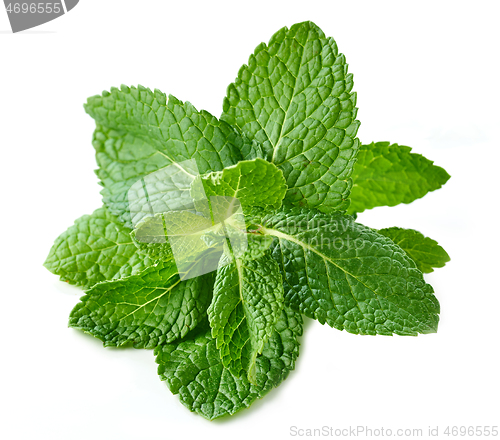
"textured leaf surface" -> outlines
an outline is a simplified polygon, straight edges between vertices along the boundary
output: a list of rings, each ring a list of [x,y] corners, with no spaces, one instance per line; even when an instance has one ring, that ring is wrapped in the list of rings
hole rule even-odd
[[[256,358],[262,351],[265,343],[271,334],[283,307],[283,287],[278,265],[272,258],[269,252],[257,259],[247,260],[236,258],[231,264],[223,266],[218,269],[214,287],[213,299],[208,311],[208,316],[212,332],[212,336],[216,339],[223,365],[228,368],[235,375],[242,375],[242,370],[246,371],[251,382],[255,384],[256,372]]]
[[[257,140],[263,147],[267,160],[275,164],[282,170],[288,186],[288,190],[285,201],[294,205],[314,207],[326,212],[347,209],[351,183],[350,177],[359,145],[356,135],[359,123],[356,119],[356,94],[352,92],[353,82],[352,74],[348,74],[344,55],[338,53],[337,45],[332,38],[326,38],[323,32],[310,21],[293,25],[290,29],[283,28],[274,35],[267,45],[262,42],[250,57],[247,65],[242,66],[234,83],[229,85],[223,107],[222,119],[238,127],[252,140]]]
[[[130,236],[131,229],[125,228],[105,207],[97,209],[92,215],[85,215],[76,220],[75,224],[57,238],[44,264],[49,271],[60,276],[61,280],[85,287],[89,287],[99,282],[119,278],[137,273],[149,266],[152,262],[149,258],[138,253]]]
[[[70,314],[69,326],[81,330],[102,340],[105,346],[119,346],[131,343],[137,348],[151,348],[184,336],[206,316],[206,310],[210,302],[214,278],[212,274],[180,282],[175,265],[170,263],[158,263],[139,274],[120,280],[97,284],[83,297]]]
[[[273,254],[281,266],[285,295],[285,303],[309,316],[338,329],[357,334],[387,334],[412,335],[435,332],[438,324],[439,304],[430,285],[426,284],[421,273],[400,247],[376,231],[354,222],[350,216],[320,213],[297,209],[284,208],[278,213],[263,217],[262,232],[276,237]]]
[[[120,220],[131,226],[127,195],[129,188],[142,177],[172,164],[194,159],[200,174],[212,171],[221,171],[224,167],[233,165],[243,158],[240,150],[250,150],[248,139],[239,135],[237,131],[224,122],[219,121],[206,111],[198,111],[188,102],[183,103],[172,96],[167,96],[158,90],[152,91],[141,86],[137,88],[122,86],[120,90],[112,87],[111,92],[105,92],[100,96],[90,97],[85,107],[86,111],[96,120],[97,124],[93,142],[99,167],[97,173],[104,187],[102,192],[104,202]],[[176,199],[170,188],[167,197]]]
[[[433,272],[434,268],[444,267],[446,263],[450,261],[450,258],[446,251],[434,240],[425,236],[416,230],[392,227],[379,230],[379,233],[389,238],[404,250],[407,254],[416,264],[419,269],[424,273],[429,273]]]
[[[349,213],[359,212],[379,206],[394,206],[401,203],[410,203],[415,200],[422,197],[430,191],[438,189],[447,182],[450,176],[443,168],[433,165],[433,162],[419,154],[411,153],[411,148],[387,142],[379,142],[366,145],[362,145],[358,154],[358,158],[352,175],[353,183]]]
[[[280,316],[269,339],[265,345],[262,354],[256,361],[256,383],[251,385],[246,376],[236,376],[223,366],[215,341],[212,337],[208,323],[189,335],[187,339],[179,343],[162,345],[155,349],[156,360],[159,365],[158,372],[162,380],[166,381],[169,388],[174,394],[179,394],[182,403],[191,410],[210,420],[226,415],[231,415],[242,409],[249,407],[256,399],[262,397],[283,381],[294,368],[299,351],[298,337],[302,334],[302,321],[301,314],[285,307]]]
[[[240,133],[244,140],[241,149],[241,153],[244,160],[252,160],[257,158],[264,159],[267,157],[262,146],[259,142],[254,139],[251,143],[247,140],[245,133]]]
[[[282,171],[272,164],[262,159],[255,159],[250,161],[243,161],[231,167],[226,168],[222,171],[210,173],[202,178],[204,190],[207,197],[214,196],[221,196],[232,197],[238,199],[242,207],[251,206],[258,206],[271,209],[280,207],[287,189],[285,180]]]

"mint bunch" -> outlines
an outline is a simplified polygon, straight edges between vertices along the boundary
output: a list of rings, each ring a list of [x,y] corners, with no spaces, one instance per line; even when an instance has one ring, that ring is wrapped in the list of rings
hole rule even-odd
[[[379,206],[409,203],[444,185],[450,175],[408,147],[385,143],[361,144],[356,136],[359,125],[353,79],[335,42],[310,21],[279,30],[267,44],[260,44],[227,90],[220,119],[160,91],[126,86],[89,98],[84,110],[97,122],[93,139],[104,206],[81,218],[57,239],[44,265],[63,280],[88,289],[70,315],[69,325],[101,339],[105,346],[129,346],[154,349],[160,377],[189,409],[210,420],[240,411],[281,383],[293,368],[298,355],[303,315],[340,330],[362,335],[413,335],[437,332],[439,303],[422,275],[450,261],[446,252],[433,240],[416,231],[393,227],[377,231],[356,222],[356,213]]]

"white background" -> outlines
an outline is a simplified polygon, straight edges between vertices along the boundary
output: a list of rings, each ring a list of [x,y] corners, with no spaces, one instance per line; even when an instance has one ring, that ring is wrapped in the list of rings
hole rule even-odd
[[[289,439],[291,425],[300,428],[367,426],[374,428],[418,428],[477,425],[500,425],[499,382],[499,334],[500,318],[498,201],[499,148],[499,60],[498,2],[281,1],[254,2],[82,0],[74,10],[59,19],[20,34],[11,34],[6,12],[0,10],[0,53],[1,240],[0,321],[2,339],[0,436],[5,439],[213,439]],[[359,136],[363,142],[388,141],[408,145],[445,168],[453,176],[445,187],[410,205],[378,209],[361,214],[358,220],[373,227],[401,226],[418,229],[443,244],[453,261],[425,278],[433,284],[443,310],[438,334],[415,337],[362,337],[338,331],[309,320],[296,369],[280,387],[237,416],[211,423],[188,411],[157,377],[152,350],[104,349],[98,340],[67,327],[67,316],[82,294],[80,289],[65,284],[41,266],[54,239],[78,217],[101,206],[92,142],[93,122],[81,107],[87,97],[122,83],[157,88],[219,116],[225,90],[256,45],[282,27],[310,19],[336,40],[354,75],[361,125]]]

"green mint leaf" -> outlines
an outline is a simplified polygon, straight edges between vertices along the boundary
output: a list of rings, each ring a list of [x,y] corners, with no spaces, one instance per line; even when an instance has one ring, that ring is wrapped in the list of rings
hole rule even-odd
[[[206,315],[206,310],[210,302],[214,276],[210,274],[184,281],[180,280],[174,263],[158,263],[146,269],[142,273],[119,280],[97,284],[83,297],[70,314],[69,326],[93,335],[103,341],[104,346],[119,346],[131,344],[137,348],[150,348],[183,337],[199,323]]]
[[[356,94],[352,92],[353,82],[352,74],[348,74],[344,55],[338,53],[337,45],[332,38],[326,38],[323,32],[312,22],[294,24],[290,29],[284,27],[271,38],[268,45],[261,43],[250,57],[247,65],[242,66],[234,83],[230,84],[223,105],[222,119],[237,127],[252,140],[256,140],[262,145],[267,159],[282,170],[289,190],[284,201],[293,205],[314,207],[326,212],[347,209],[351,182],[350,177],[359,145],[356,135],[359,125],[356,119]]]
[[[389,238],[404,250],[409,257],[415,262],[418,268],[424,273],[429,273],[433,272],[434,268],[444,267],[446,263],[450,261],[450,258],[446,251],[434,240],[425,236],[416,230],[410,229],[405,229],[397,227],[392,227],[379,230],[379,233]]]
[[[250,152],[249,141],[226,123],[218,120],[208,112],[196,110],[188,101],[184,103],[171,96],[167,96],[158,90],[152,91],[141,86],[137,88],[122,86],[121,89],[113,88],[99,96],[89,98],[85,107],[86,112],[95,119],[97,126],[93,141],[99,168],[97,173],[104,188],[102,192],[104,203],[109,207],[110,211],[129,227],[137,223],[136,219],[131,219],[129,209],[129,189],[142,178],[175,163],[186,174],[192,174],[192,169],[187,169],[181,162],[193,159],[200,174],[221,170],[225,167],[233,165],[243,158],[241,151]],[[180,202],[184,196],[181,188],[178,192],[170,185],[165,189],[151,185],[155,190],[157,199],[161,199],[162,191],[166,191],[163,200],[167,205],[169,201]],[[159,209],[153,213],[167,211]],[[189,196],[189,188],[185,192]]]
[[[223,366],[215,341],[212,337],[208,323],[188,335],[186,340],[176,343],[159,346],[155,349],[156,360],[159,365],[158,372],[162,380],[166,381],[169,388],[174,394],[179,394],[182,403],[191,410],[210,420],[235,413],[250,406],[255,400],[262,397],[287,378],[290,371],[294,369],[296,359],[299,353],[298,337],[302,335],[302,319],[301,314],[285,307],[274,327],[273,331],[256,362],[255,384],[250,383],[245,375],[241,376],[235,375]]]
[[[415,200],[422,197],[429,192],[440,188],[451,178],[445,170],[419,154],[411,153],[411,148],[387,142],[378,142],[361,146],[356,164],[352,175],[353,185],[351,192],[351,202],[348,213],[361,212],[379,206],[394,206],[401,203],[410,203]]]
[[[57,238],[49,253],[44,265],[51,272],[60,276],[61,280],[84,287],[89,287],[99,282],[131,275],[140,272],[150,265],[152,261],[144,255],[139,254],[130,237],[131,230],[123,226],[105,207],[96,210],[90,215],[85,215],[76,220],[74,225],[69,228]]]
[[[273,256],[281,266],[285,295],[285,303],[311,317],[338,329],[358,334],[412,335],[435,332],[438,324],[439,304],[430,285],[426,284],[421,273],[403,250],[386,237],[369,228],[354,222],[350,216],[322,213],[298,209],[283,208],[280,212],[263,217],[261,231],[276,238]]]
[[[232,197],[238,199],[242,207],[259,207],[271,209],[279,208],[286,193],[287,187],[282,171],[273,164],[262,159],[257,158],[249,161],[242,161],[235,165],[218,172],[213,172],[202,177],[203,186],[206,196],[210,200],[210,196],[221,196]],[[194,197],[199,198],[195,193]]]
[[[214,339],[216,339],[223,365],[229,369],[233,375],[239,376],[245,369],[249,382],[256,383],[256,356],[262,352],[264,345],[271,334],[283,307],[283,287],[278,264],[273,259],[271,255],[267,253],[257,259],[243,259],[235,258],[232,263],[224,265],[218,269],[214,287],[213,299],[208,311],[208,316]]]

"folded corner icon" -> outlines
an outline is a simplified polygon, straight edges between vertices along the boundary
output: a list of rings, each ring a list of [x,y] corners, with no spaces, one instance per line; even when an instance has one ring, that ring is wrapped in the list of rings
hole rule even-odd
[[[31,0],[28,2],[19,2],[8,0],[4,0],[5,6],[13,33],[20,32],[35,27],[53,20],[63,15],[71,10],[78,4],[79,0],[63,0],[48,2],[44,0]]]

